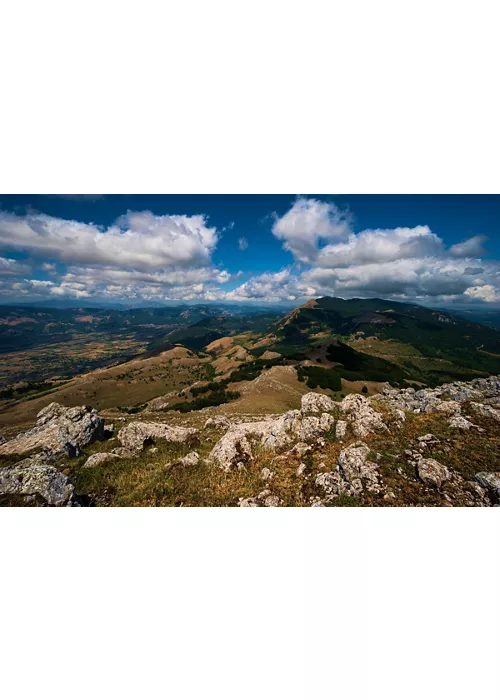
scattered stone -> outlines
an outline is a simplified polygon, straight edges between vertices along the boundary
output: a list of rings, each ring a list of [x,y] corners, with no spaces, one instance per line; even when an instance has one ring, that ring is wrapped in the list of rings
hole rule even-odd
[[[298,476],[300,476],[305,472],[306,468],[307,468],[305,463],[303,462],[302,462],[297,469],[296,474]]]

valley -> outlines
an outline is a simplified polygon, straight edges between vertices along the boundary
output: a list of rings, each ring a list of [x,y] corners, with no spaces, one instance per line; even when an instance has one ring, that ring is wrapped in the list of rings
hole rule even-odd
[[[421,478],[417,465],[427,456],[453,470],[445,480],[455,495],[456,505],[487,505],[497,497],[483,486],[482,501],[469,493],[477,472],[489,473],[488,464],[497,458],[497,424],[500,420],[500,382],[493,377],[500,374],[500,331],[444,312],[380,299],[345,300],[326,297],[311,301],[286,314],[250,313],[219,307],[119,312],[64,310],[65,336],[47,344],[45,311],[8,310],[8,322],[16,329],[17,341],[10,337],[0,358],[3,385],[0,394],[0,473],[23,457],[15,452],[19,435],[40,431],[40,416],[58,406],[53,421],[60,435],[59,416],[90,406],[111,429],[85,445],[43,453],[45,461],[70,481],[77,497],[98,505],[261,505],[271,495],[270,505],[447,505],[446,492]],[[324,489],[316,483],[326,464],[337,474],[335,466],[358,437],[367,447],[365,458],[376,451],[374,491],[367,489],[363,476],[359,494],[345,473],[341,486]],[[131,430],[152,431],[142,448],[130,450],[119,437],[129,425]],[[158,436],[165,430],[195,431],[196,440],[178,444]],[[419,396],[423,409],[385,401],[391,395]],[[232,461],[217,465],[213,450],[226,440]],[[417,450],[424,430],[433,435],[431,452]],[[274,485],[269,494],[257,499],[255,489],[264,478],[265,486]],[[180,469],[177,463],[187,457],[197,463],[196,469]],[[477,469],[466,454],[467,441],[474,445]],[[322,410],[309,412],[309,402],[322,404]],[[40,460],[40,455],[28,451],[28,460]],[[32,330],[41,317],[45,327]],[[95,466],[85,466],[100,454]],[[114,329],[102,330],[111,320]],[[152,324],[142,323],[148,314]],[[236,448],[229,439],[234,432]]]

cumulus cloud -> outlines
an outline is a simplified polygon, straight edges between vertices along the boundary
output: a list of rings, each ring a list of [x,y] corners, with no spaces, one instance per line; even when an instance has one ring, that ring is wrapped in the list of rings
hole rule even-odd
[[[246,238],[244,237],[240,237],[238,240],[238,244],[239,250],[243,251],[247,249],[248,247],[248,242]]]
[[[500,301],[500,290],[495,288],[492,284],[489,284],[480,286],[472,287],[465,290],[465,295],[475,300],[478,300],[486,302],[496,302]]]
[[[329,241],[333,239],[345,238],[351,231],[350,217],[346,212],[342,212],[335,204],[312,199],[298,198],[289,211],[281,217],[276,216],[272,231],[277,238],[284,241],[284,248],[292,253],[297,260],[306,263],[312,262],[317,254],[318,247],[321,241]]]
[[[119,218],[113,226],[103,229],[94,225],[37,214],[22,216],[0,211],[0,246],[6,249],[24,251],[36,256],[49,258],[69,264],[111,265],[143,270],[161,269],[170,266],[188,267],[207,265],[219,239],[215,228],[207,226],[206,219],[203,215],[189,216],[157,216],[147,212],[130,212]]]

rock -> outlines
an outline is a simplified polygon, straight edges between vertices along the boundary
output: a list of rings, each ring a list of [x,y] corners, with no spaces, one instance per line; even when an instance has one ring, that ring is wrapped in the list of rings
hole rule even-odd
[[[214,430],[227,430],[230,428],[231,424],[228,418],[225,416],[219,415],[221,416],[215,416],[210,418],[205,422],[204,427],[205,429],[210,428]]]
[[[420,448],[427,448],[439,443],[439,439],[432,434],[428,433],[428,434],[418,437],[417,439]]]
[[[4,436],[0,436],[0,445],[1,445],[7,442],[6,438]]]
[[[300,442],[293,447],[290,451],[291,454],[296,455],[302,456],[307,453],[311,451],[312,451],[312,447],[306,443]]]
[[[315,480],[315,485],[322,490],[327,497],[333,497],[337,496],[342,492],[343,486],[342,479],[338,471],[334,472],[319,473]]]
[[[352,424],[352,428],[355,435],[359,437],[364,437],[370,433],[377,432],[388,432],[388,427],[384,422],[381,414],[373,409],[367,399],[360,394],[350,394],[342,400],[340,407],[341,413],[348,413],[348,419]]]
[[[439,488],[452,477],[447,467],[443,465],[434,459],[428,458],[421,458],[417,464],[417,471],[418,475],[423,482],[424,483]]]
[[[475,475],[475,480],[483,487],[495,503],[500,502],[500,472],[481,472]]]
[[[387,501],[392,500],[393,500],[397,497],[395,495],[392,491],[388,491],[385,495],[384,493],[383,499]]]
[[[184,457],[180,459],[178,463],[182,466],[189,467],[193,467],[198,465],[200,461],[200,457],[197,451],[192,451]]]
[[[259,507],[259,505],[255,500],[255,499],[250,497],[248,498],[240,498],[238,504],[239,507]]]
[[[338,441],[342,441],[345,439],[347,431],[348,424],[347,421],[340,420],[336,422],[335,430],[335,434],[336,438]]]
[[[123,458],[129,458],[133,457],[135,453],[132,451],[124,447],[117,447],[112,450],[112,454],[116,455]]]
[[[137,422],[132,422],[120,430],[117,437],[122,446],[131,451],[138,451],[143,450],[146,445],[151,443],[156,439],[163,439],[168,441],[184,443],[194,438],[198,433],[197,429],[170,426],[163,423]]]
[[[114,432],[114,423],[104,424],[104,432],[110,435]]]
[[[453,415],[448,421],[448,425],[453,428],[463,430],[469,430],[472,428],[477,430],[480,432],[484,432],[484,430],[475,424],[471,422],[464,417],[460,415]]]
[[[11,440],[0,445],[0,454],[22,454],[38,449],[43,449],[54,454],[64,452],[70,456],[81,454],[81,448],[93,442],[104,438],[104,419],[98,416],[96,411],[86,406],[80,406],[68,408],[53,402],[38,413],[35,427],[25,433],[21,433]]]
[[[301,476],[305,471],[307,467],[306,468],[306,464],[302,462],[297,469],[296,474],[297,476]]]
[[[319,423],[319,427],[320,431],[325,432],[329,431],[333,426],[335,421],[334,417],[330,414],[326,413],[322,413],[320,417]]]
[[[58,470],[50,465],[38,463],[34,460],[27,459],[11,467],[0,469],[0,497],[4,496],[17,498],[27,505],[62,506],[79,506],[78,502],[74,495],[74,488],[69,479]],[[17,505],[17,499],[12,503]]]
[[[281,502],[278,496],[274,495],[268,495],[264,500],[264,506],[267,507],[279,507]]]
[[[479,403],[471,402],[471,408],[476,414],[486,418],[491,419],[497,422],[500,422],[500,410],[493,408],[492,406]]]
[[[261,478],[265,481],[269,480],[270,478],[271,480],[274,475],[274,471],[273,473],[268,467],[264,467],[261,471]]]
[[[311,392],[302,396],[301,403],[301,409],[302,413],[319,413],[333,410],[336,405],[334,401],[327,396],[315,392]]]
[[[85,468],[90,468],[111,461],[121,458],[117,454],[113,453],[95,453],[89,457],[86,461],[83,466]]]
[[[461,405],[459,402],[452,400],[447,401],[443,401],[439,403],[436,407],[436,412],[440,413],[446,416],[453,416],[457,415],[461,413]]]
[[[379,491],[379,466],[375,463],[367,461],[367,457],[371,450],[365,443],[359,442],[353,444],[341,451],[337,463],[337,467],[343,480],[346,484],[348,493],[355,496],[362,492],[365,486],[370,491],[375,493]]]
[[[311,505],[311,507],[326,507],[325,503],[324,502],[320,500],[315,500]]]

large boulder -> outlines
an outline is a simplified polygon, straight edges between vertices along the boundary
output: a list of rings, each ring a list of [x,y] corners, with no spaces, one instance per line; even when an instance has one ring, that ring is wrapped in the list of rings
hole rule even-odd
[[[302,413],[319,413],[333,410],[336,405],[332,399],[325,395],[313,392],[311,392],[302,396],[301,403],[301,409]]]
[[[0,499],[7,505],[60,506],[75,506],[80,505],[74,495],[74,488],[69,479],[58,470],[52,466],[28,459],[9,467],[0,469]]]
[[[172,426],[163,423],[141,422],[136,421],[129,424],[120,430],[117,437],[123,447],[133,452],[143,450],[146,445],[153,443],[155,439],[162,439],[168,441],[184,443],[193,439],[199,432],[194,428],[188,428]]]
[[[81,454],[82,448],[96,440],[104,439],[104,419],[99,416],[96,410],[86,406],[80,406],[68,408],[56,403],[52,403],[38,413],[35,427],[27,432],[21,433],[11,440],[0,446],[0,454],[22,454],[41,449],[49,453],[65,452],[70,456]]]
[[[439,488],[447,481],[451,478],[451,474],[448,468],[432,458],[420,458],[417,464],[417,471],[418,475],[424,484]]]

